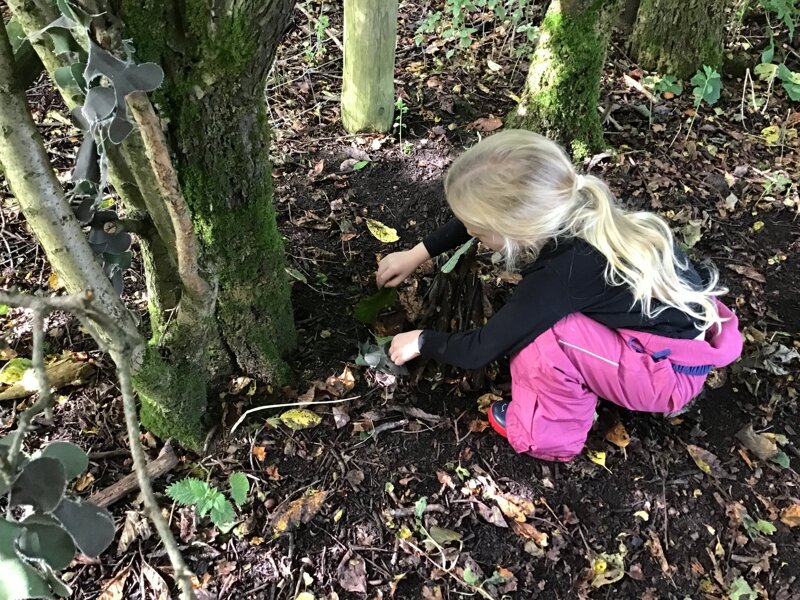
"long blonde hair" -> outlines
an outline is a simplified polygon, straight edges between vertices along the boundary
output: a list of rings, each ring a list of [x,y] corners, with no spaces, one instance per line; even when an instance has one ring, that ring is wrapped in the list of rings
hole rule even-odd
[[[568,238],[581,238],[598,250],[608,260],[604,278],[610,286],[627,285],[646,316],[653,317],[672,306],[692,317],[703,330],[722,323],[713,298],[728,292],[719,286],[718,272],[709,266],[709,280],[704,288],[698,289],[683,276],[689,265],[675,254],[673,234],[664,219],[649,212],[629,212],[618,206],[606,184],[597,177],[577,174],[569,158],[559,145],[538,134],[524,130],[506,130],[483,140],[460,156],[449,169],[445,183],[447,199],[456,217],[468,227],[493,233],[503,239],[506,262],[512,268],[521,254],[527,253],[535,256],[547,241]],[[653,298],[661,303],[654,307]]]

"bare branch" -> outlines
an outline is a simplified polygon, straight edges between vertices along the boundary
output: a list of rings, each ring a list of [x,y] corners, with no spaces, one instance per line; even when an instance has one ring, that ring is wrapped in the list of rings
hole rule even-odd
[[[179,184],[178,178],[169,155],[168,146],[158,119],[146,93],[137,90],[126,97],[129,110],[139,126],[141,135],[144,141],[145,151],[157,181],[161,194],[165,200],[176,236],[178,267],[180,278],[186,290],[194,299],[201,301],[211,293],[211,288],[206,280],[201,276],[198,261],[198,248],[188,207]]]

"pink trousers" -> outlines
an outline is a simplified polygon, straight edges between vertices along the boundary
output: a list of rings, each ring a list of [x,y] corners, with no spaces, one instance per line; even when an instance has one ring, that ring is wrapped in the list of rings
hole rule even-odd
[[[742,352],[737,320],[728,309],[719,305],[729,319],[717,335],[708,334],[706,340],[679,340],[628,330],[613,330],[578,313],[566,317],[511,358],[512,398],[505,417],[508,439],[515,451],[546,460],[568,461],[581,452],[593,422],[598,396],[630,410],[664,413],[676,412],[698,395],[712,366],[722,366],[734,360]]]

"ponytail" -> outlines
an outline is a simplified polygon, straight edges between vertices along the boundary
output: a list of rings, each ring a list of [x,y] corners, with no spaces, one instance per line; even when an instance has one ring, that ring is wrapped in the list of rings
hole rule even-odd
[[[646,212],[627,212],[616,205],[612,194],[604,182],[593,176],[580,176],[576,191],[577,197],[576,208],[568,225],[568,235],[581,238],[596,248],[607,260],[605,278],[609,285],[628,285],[635,300],[641,303],[642,313],[652,318],[670,307],[676,308],[695,319],[702,330],[722,324],[714,298],[728,292],[720,286],[717,269],[709,268],[710,277],[704,288],[698,289],[684,276],[689,267],[688,260],[680,260],[675,252],[674,237],[667,223],[659,216]],[[662,305],[654,308],[653,299],[658,300]]]

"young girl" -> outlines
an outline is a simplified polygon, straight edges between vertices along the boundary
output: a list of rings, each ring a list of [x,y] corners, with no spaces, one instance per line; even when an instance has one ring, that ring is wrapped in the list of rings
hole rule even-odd
[[[592,424],[598,395],[627,409],[674,414],[698,395],[711,368],[726,366],[739,357],[742,347],[736,316],[716,299],[726,291],[719,286],[718,273],[710,267],[699,272],[676,245],[666,221],[651,213],[625,211],[617,206],[607,186],[595,176],[578,175],[561,147],[536,133],[511,129],[485,139],[459,157],[450,168],[445,181],[447,200],[456,217],[410,250],[387,255],[378,265],[377,285],[396,287],[423,262],[476,236],[488,248],[503,253],[509,269],[522,262],[522,279],[509,300],[483,327],[460,333],[415,330],[394,336],[388,355],[400,365],[420,355],[465,368],[478,368],[505,354],[511,356],[512,400],[493,403],[488,415],[493,427],[508,439],[515,450],[548,460],[567,461],[580,453]]]

